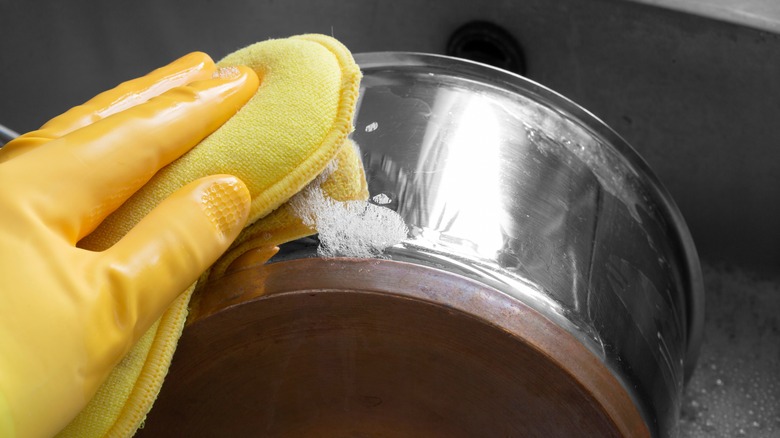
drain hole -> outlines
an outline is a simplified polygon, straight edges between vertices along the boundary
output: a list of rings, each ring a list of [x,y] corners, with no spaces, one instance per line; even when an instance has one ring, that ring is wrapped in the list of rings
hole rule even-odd
[[[508,31],[492,23],[481,21],[474,21],[466,24],[457,29],[448,40],[446,55],[462,58],[487,64],[520,74],[525,74],[525,63],[521,47]]]

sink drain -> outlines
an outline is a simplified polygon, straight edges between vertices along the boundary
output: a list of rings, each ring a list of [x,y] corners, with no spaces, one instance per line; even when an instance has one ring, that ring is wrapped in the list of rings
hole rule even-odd
[[[523,53],[519,44],[509,32],[499,26],[489,22],[481,21],[473,21],[465,24],[456,30],[449,39],[446,50],[447,55],[466,59],[490,65],[523,75],[526,69]]]

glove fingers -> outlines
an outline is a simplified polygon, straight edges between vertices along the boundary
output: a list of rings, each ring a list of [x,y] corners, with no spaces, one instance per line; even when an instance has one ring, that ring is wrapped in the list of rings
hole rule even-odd
[[[47,169],[49,177],[42,181],[47,186],[36,188],[53,199],[39,207],[46,211],[41,213],[47,222],[63,232],[65,238],[74,244],[88,234],[114,210],[152,177],[157,171],[183,154],[226,121],[255,93],[259,82],[255,72],[243,66],[232,74],[175,88],[144,103],[80,129],[37,150],[18,158],[29,161],[30,172],[40,171],[42,159],[54,164],[52,169]]]
[[[217,68],[206,53],[192,52],[165,66],[155,70],[142,77],[125,82],[112,89],[98,95],[82,105],[73,108],[49,121],[37,130],[23,135],[4,146],[0,152],[0,163],[49,141],[63,136],[75,130],[142,103],[171,89],[196,81],[209,79]]]
[[[115,312],[107,312],[105,324],[114,324],[123,327],[134,327],[133,341],[137,340],[160,316],[175,298],[195,281],[230,245],[245,225],[251,200],[249,192],[244,183],[232,176],[217,175],[200,179],[184,187],[165,200],[143,219],[122,239],[112,247],[100,254],[101,263],[111,271],[103,276],[113,283],[106,285],[112,291],[110,299],[114,301]],[[96,327],[106,327],[101,323]]]
[[[165,66],[155,70],[142,77],[127,81],[112,89],[102,93],[91,99],[83,105],[75,107],[45,124],[41,129],[57,138],[109,116],[145,102],[152,98],[160,95],[173,88],[185,85],[197,81],[210,79],[216,69],[214,63],[207,54],[200,52],[194,52],[180,58]]]

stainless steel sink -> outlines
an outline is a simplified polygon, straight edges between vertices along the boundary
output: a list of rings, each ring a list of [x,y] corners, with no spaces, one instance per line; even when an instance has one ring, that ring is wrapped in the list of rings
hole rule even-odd
[[[4,54],[0,75],[0,123],[20,132],[33,129],[49,118],[119,82],[141,74],[188,51],[202,50],[217,58],[252,42],[310,31],[334,35],[355,52],[394,50],[444,54],[455,31],[473,21],[487,22],[503,28],[520,49],[522,73],[588,109],[625,138],[649,164],[676,201],[689,226],[704,264],[704,280],[709,292],[704,343],[699,363],[688,388],[681,429],[684,436],[776,436],[780,431],[780,321],[780,279],[775,270],[780,264],[780,171],[780,122],[780,8],[766,0],[739,1],[595,0],[585,2],[573,0],[395,1],[242,1],[234,2],[143,0],[125,3],[44,1],[22,3],[0,2],[0,50]],[[462,53],[500,62],[503,45],[477,35]]]

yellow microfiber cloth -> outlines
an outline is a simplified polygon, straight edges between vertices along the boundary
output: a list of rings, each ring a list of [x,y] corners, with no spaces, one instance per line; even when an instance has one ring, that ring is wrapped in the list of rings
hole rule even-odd
[[[287,202],[262,219],[244,229],[227,252],[213,265],[208,274],[211,279],[217,278],[225,273],[235,259],[252,249],[273,247],[302,237],[316,233],[315,229],[304,221],[291,203]],[[367,198],[368,190],[363,168],[357,148],[351,141],[347,140],[330,164],[333,169],[327,170],[311,183],[319,186],[329,198],[338,201],[347,201]]]
[[[300,221],[285,203],[325,170],[329,163],[335,163],[322,187],[335,200],[367,199],[365,178],[359,156],[347,138],[351,129],[361,74],[349,51],[335,39],[321,35],[303,35],[290,38],[260,42],[231,54],[219,62],[218,66],[246,65],[256,71],[261,81],[258,91],[238,113],[191,151],[162,170],[97,229],[80,243],[82,247],[94,250],[104,250],[116,242],[155,206],[179,188],[200,177],[220,173],[236,175],[245,182],[252,196],[248,225],[227,253],[201,279],[218,277],[225,272],[237,257],[251,249],[273,246],[315,232]],[[158,394],[186,320],[189,303],[196,285],[193,285],[178,298],[115,369],[90,403],[59,436],[73,437],[132,436],[142,423]]]

